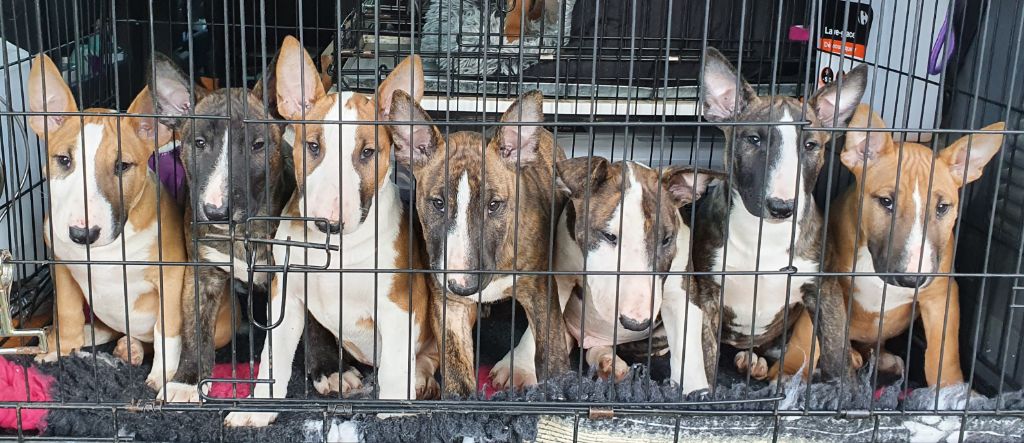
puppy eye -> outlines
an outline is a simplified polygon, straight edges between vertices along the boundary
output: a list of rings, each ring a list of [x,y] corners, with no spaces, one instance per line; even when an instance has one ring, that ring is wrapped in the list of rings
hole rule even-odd
[[[600,233],[604,240],[613,245],[617,243],[618,238],[615,234],[605,231],[601,231]]]
[[[488,212],[489,214],[493,214],[498,211],[503,207],[504,203],[503,201],[499,200],[493,200],[489,202],[488,207]]]
[[[820,145],[816,142],[812,141],[806,141],[804,144],[805,149],[811,151],[816,150],[819,146]]]
[[[306,147],[308,151],[314,158],[319,156],[320,152],[320,146],[318,142],[311,141],[306,142]]]
[[[125,172],[132,168],[134,165],[134,163],[119,161],[114,164],[114,175],[121,176]]]
[[[368,148],[364,148],[361,152],[360,157],[362,160],[368,159],[374,155],[376,151],[374,148]]]
[[[877,200],[878,202],[886,211],[891,212],[893,211],[894,207],[893,205],[894,203],[892,199],[888,197],[878,197]]]
[[[256,140],[252,145],[252,150],[255,151],[261,150],[264,148],[265,144],[263,140]]]
[[[63,155],[55,155],[54,158],[59,166],[66,169],[70,167],[71,164],[71,160],[69,156]]]
[[[748,143],[754,146],[758,146],[759,147],[761,143],[761,138],[757,135],[748,135],[746,139]]]
[[[206,147],[206,142],[203,138],[198,138],[194,140],[194,146],[198,149],[205,149]]]
[[[445,210],[445,202],[443,199],[435,197],[431,199],[431,203],[436,210],[440,212],[444,212]]]
[[[941,217],[948,213],[951,208],[951,205],[947,203],[939,203],[936,207],[936,211],[937,215]]]
[[[662,247],[667,247],[671,245],[674,237],[672,234],[666,234],[664,238],[662,240]]]

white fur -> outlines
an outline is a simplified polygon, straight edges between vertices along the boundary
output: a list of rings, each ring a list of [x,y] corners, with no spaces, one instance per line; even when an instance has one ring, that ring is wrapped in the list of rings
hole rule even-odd
[[[671,380],[681,385],[684,394],[709,388],[709,383],[705,368],[702,334],[703,320],[703,311],[689,300],[682,275],[672,274],[667,277],[664,286],[664,299],[661,310],[662,320],[670,351],[670,360]],[[689,262],[690,240],[690,230],[678,220],[683,227],[676,235],[676,255],[670,267],[671,272],[681,272],[687,269]]]
[[[202,202],[215,207],[223,207],[227,202],[225,191],[227,185],[229,173],[228,166],[229,161],[228,157],[231,149],[228,139],[229,130],[225,130],[221,152],[213,171],[209,177],[202,198]]]
[[[178,368],[181,349],[181,340],[180,336],[170,337],[163,337],[160,330],[154,330],[154,356],[151,371],[148,376],[147,380],[158,386],[171,381]],[[163,356],[167,357],[166,361]]]
[[[212,247],[201,245],[199,249],[200,254],[204,262],[221,264],[217,267],[231,275],[232,266],[228,263],[233,263],[234,274],[234,278],[244,281],[248,281],[249,277],[248,272],[249,268],[248,264],[243,257],[235,256],[233,261],[230,256]]]
[[[749,213],[742,204],[739,195],[733,191],[734,206],[729,219],[728,241],[726,247],[715,249],[712,269],[717,272],[726,271],[778,271],[790,264],[790,244],[804,235],[798,224],[794,236],[792,223],[761,223],[761,219]],[[724,277],[724,302],[736,315],[732,329],[745,335],[753,334],[759,335],[765,332],[765,328],[787,304],[787,275],[779,274],[757,276],[730,274]],[[809,276],[794,276],[789,282],[788,302],[790,306],[802,302],[803,298],[800,287],[813,280]],[[799,272],[819,271],[819,263],[793,255],[793,265]],[[804,194],[801,179],[798,189],[801,200],[797,215],[802,214],[807,208],[809,196]],[[755,286],[757,293],[757,307],[753,305]],[[760,255],[757,247],[760,234]],[[715,280],[721,282],[720,276],[714,276]],[[723,264],[723,255],[727,262]]]
[[[125,224],[122,236],[124,240],[124,252],[122,256],[121,241],[117,241],[101,246],[90,246],[88,259],[94,261],[126,261],[129,265],[89,265],[71,264],[67,265],[72,277],[82,289],[83,294],[94,315],[111,328],[123,334],[130,332],[126,330],[125,302],[129,308],[131,336],[145,342],[153,342],[153,330],[158,313],[135,309],[139,296],[160,289],[145,279],[148,266],[129,263],[156,259],[154,253],[158,240],[157,223],[153,223],[143,231],[137,231],[130,221]],[[62,260],[87,260],[86,247],[71,242],[68,237],[57,235],[53,242],[54,254]],[[54,225],[54,233],[59,229]]]
[[[776,125],[781,136],[780,145],[780,156],[769,172],[770,176],[768,185],[769,189],[769,197],[788,201],[796,198],[797,192],[797,176],[800,171],[798,136],[796,127],[792,125]],[[794,118],[785,109],[778,122],[792,122]]]
[[[456,204],[456,215],[455,220],[449,231],[446,240],[447,259],[446,268],[450,270],[467,270],[471,268],[468,257],[470,245],[469,238],[469,229],[471,190],[469,185],[468,172],[463,172],[458,182],[455,198]],[[448,273],[446,278],[460,285],[465,285],[469,274],[455,273]],[[445,278],[445,274],[434,274],[439,278]],[[443,286],[446,282],[440,282]]]
[[[894,309],[913,302],[917,289],[886,284],[879,276],[863,276],[852,278],[852,290],[853,296],[863,310],[872,313],[877,313]],[[862,246],[857,252],[855,268],[858,272],[872,273],[876,272],[873,263],[871,254],[866,246]],[[885,295],[884,306],[883,305],[883,290]]]
[[[338,104],[332,105],[324,120],[334,122],[339,121],[348,123],[323,125],[323,145],[321,149],[322,160],[320,166],[314,169],[305,179],[305,192],[300,203],[300,208],[307,205],[310,217],[322,218],[343,223],[342,233],[349,234],[359,229],[359,221],[361,217],[361,203],[359,191],[360,178],[352,161],[352,153],[357,148],[356,131],[359,118],[357,110],[344,106],[355,93],[343,92],[337,96]],[[296,163],[303,161],[301,157],[295,159]]]
[[[114,214],[112,205],[102,193],[96,178],[97,174],[112,174],[112,170],[97,171],[96,158],[99,150],[103,143],[103,125],[90,123],[85,124],[78,136],[72,155],[72,171],[63,178],[53,178],[48,181],[50,192],[56,203],[51,208],[51,221],[53,225],[53,232],[58,239],[70,241],[69,227],[87,228],[91,226],[99,226],[101,230],[99,239],[90,246],[95,247],[106,245],[112,242]],[[56,171],[51,171],[51,176],[56,175]]]
[[[907,239],[906,244],[907,255],[906,272],[921,272],[926,273],[933,272],[932,266],[934,251],[931,243],[924,235],[924,220],[928,208],[923,207],[926,203],[927,197],[922,195],[919,182],[915,182],[915,186],[913,194],[913,199],[915,207],[914,220],[910,234]]]

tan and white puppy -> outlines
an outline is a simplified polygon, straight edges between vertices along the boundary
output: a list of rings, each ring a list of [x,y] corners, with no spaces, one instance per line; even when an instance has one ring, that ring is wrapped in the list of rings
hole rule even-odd
[[[957,282],[945,276],[918,275],[951,272],[953,260],[954,230],[961,188],[981,176],[986,165],[1000,149],[1004,135],[986,133],[960,138],[936,154],[927,146],[908,142],[896,143],[888,132],[849,132],[840,161],[855,175],[855,185],[835,201],[829,229],[833,234],[827,271],[841,273],[858,272],[886,274],[879,276],[842,276],[825,278],[824,287],[842,291],[847,303],[851,303],[850,338],[858,349],[870,353],[880,344],[882,352],[878,357],[878,370],[899,375],[903,373],[903,360],[885,350],[883,342],[904,332],[915,319],[912,311],[921,317],[927,342],[923,372],[930,387],[963,383],[959,352],[959,303]],[[786,352],[787,367],[806,360],[799,349],[809,349],[809,337],[810,321],[797,322],[793,338],[806,337]],[[866,105],[860,105],[850,124],[851,128],[885,128],[885,122]],[[1001,122],[982,128],[988,131],[1004,130],[1005,124]]]
[[[44,237],[58,261],[122,262],[126,264],[56,264],[53,269],[58,327],[50,332],[48,339],[51,352],[36,358],[40,361],[53,361],[93,342],[82,308],[87,304],[98,322],[91,327],[96,331],[96,344],[124,333],[114,353],[136,365],[142,363],[143,343],[154,343],[154,363],[146,383],[156,390],[175,373],[180,352],[181,296],[183,267],[136,264],[132,262],[180,262],[186,260],[180,211],[171,195],[161,187],[155,174],[148,169],[147,162],[154,150],[158,128],[152,118],[127,117],[107,109],[86,109],[103,115],[76,116],[62,115],[34,115],[29,117],[29,125],[46,143],[48,156],[47,175],[51,208],[45,224]],[[32,112],[78,112],[75,99],[53,62],[44,54],[33,61],[29,79],[29,107]],[[129,113],[152,113],[147,91],[143,91],[129,109]]]
[[[253,395],[257,398],[285,398],[295,352],[302,334],[306,310],[340,340],[345,350],[361,363],[377,366],[380,399],[413,399],[437,396],[437,384],[433,377],[439,360],[431,329],[427,277],[417,273],[368,272],[383,269],[425,269],[421,244],[392,179],[391,136],[385,127],[371,124],[386,119],[391,96],[399,89],[422,97],[424,81],[420,57],[408,56],[379,86],[376,97],[351,92],[325,93],[312,60],[296,39],[287,36],[282,46],[277,65],[278,111],[288,120],[311,120],[323,123],[294,124],[294,152],[297,189],[282,214],[295,220],[281,222],[276,235],[277,240],[339,245],[341,251],[274,245],[275,264],[324,268],[340,272],[290,272],[275,275],[271,284],[270,319],[282,317],[280,325],[270,331],[262,353],[259,379],[276,379],[272,385],[258,384]],[[276,419],[277,413],[234,412],[225,418],[227,426],[264,426]],[[361,386],[359,379],[346,372],[341,392]]]
[[[703,355],[702,334],[703,315],[700,309],[687,298],[682,275],[642,275],[646,272],[686,272],[689,262],[691,233],[679,209],[699,198],[719,173],[683,166],[668,167],[661,173],[642,164],[630,161],[612,163],[601,157],[579,157],[558,162],[558,174],[572,195],[558,222],[556,265],[558,271],[595,271],[609,274],[559,275],[557,279],[559,294],[568,331],[582,348],[587,350],[586,359],[602,378],[623,379],[628,372],[628,365],[615,354],[615,345],[646,340],[653,334],[667,336],[671,355],[671,380],[682,385],[685,393],[709,388]],[[615,275],[623,271],[632,274]]]

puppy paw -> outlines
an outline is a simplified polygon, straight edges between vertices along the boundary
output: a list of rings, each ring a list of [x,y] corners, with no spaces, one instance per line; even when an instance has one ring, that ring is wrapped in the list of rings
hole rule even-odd
[[[276,420],[278,413],[266,412],[232,412],[225,417],[224,424],[229,427],[265,427],[272,423]]]
[[[856,371],[863,367],[864,362],[862,354],[856,350],[850,349],[849,354],[850,352],[851,368],[854,371]]]
[[[629,371],[629,365],[624,361],[612,352],[609,351],[599,357],[597,368],[597,375],[601,378],[606,380],[613,376],[615,381],[620,382],[625,378]]]
[[[353,367],[340,374],[337,372],[333,373],[328,376],[321,376],[320,379],[313,381],[314,388],[322,395],[329,395],[341,392],[343,396],[352,391],[357,390],[362,388],[362,375],[357,369]]]
[[[742,351],[737,353],[734,360],[737,371],[743,374],[749,374],[754,380],[765,380],[769,372],[769,367],[766,359],[758,355],[752,351]]]
[[[201,399],[197,386],[178,382],[170,382],[157,394],[156,399],[164,401],[166,393],[166,402],[183,403],[199,403]],[[149,384],[149,379],[146,383]]]
[[[440,392],[439,385],[432,373],[420,372],[422,373],[417,374],[416,389],[416,399],[425,400],[435,399],[439,398]]]
[[[119,339],[115,348],[112,353],[116,357],[132,366],[138,366],[142,364],[144,356],[144,348],[142,342],[139,340],[128,336],[124,336]]]
[[[515,389],[519,390],[538,384],[535,368],[520,361],[513,365],[511,361],[511,353],[509,353],[491,369],[489,374],[491,387],[501,390],[507,390],[511,384]]]
[[[904,362],[902,358],[894,354],[886,352],[882,352],[878,360],[878,371],[896,375],[901,375],[904,371]]]

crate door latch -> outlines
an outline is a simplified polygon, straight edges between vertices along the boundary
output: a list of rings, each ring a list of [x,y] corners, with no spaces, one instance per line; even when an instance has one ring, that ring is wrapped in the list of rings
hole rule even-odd
[[[37,337],[39,345],[35,346],[0,347],[0,355],[21,354],[43,354],[48,352],[45,329],[32,329],[20,330],[14,328],[11,315],[10,302],[12,284],[14,280],[15,270],[12,260],[12,256],[9,250],[0,250],[0,339],[7,338],[18,338]]]

